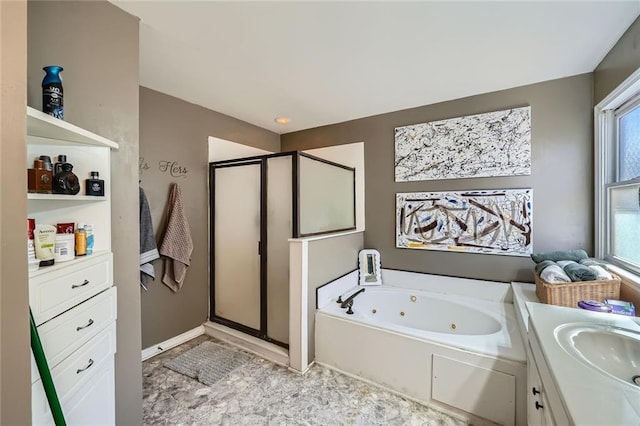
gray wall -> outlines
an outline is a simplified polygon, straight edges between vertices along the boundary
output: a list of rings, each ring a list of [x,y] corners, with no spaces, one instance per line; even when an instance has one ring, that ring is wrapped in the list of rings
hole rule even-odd
[[[26,201],[25,146],[27,14],[26,1],[0,1],[0,210],[0,299],[0,425],[25,425],[31,423],[31,410],[30,351],[27,272],[26,257],[25,219],[27,215]]]
[[[117,349],[116,360],[116,422],[122,425],[140,424],[142,417],[142,388],[140,320],[138,217],[138,96],[139,24],[137,19],[106,1],[49,1],[39,2],[29,1],[28,6],[28,104],[39,109],[41,105],[41,83],[44,73],[41,68],[46,65],[56,64],[65,67],[62,75],[65,92],[65,120],[118,142],[121,148],[112,154],[112,249],[114,253],[114,282],[118,289]]]
[[[364,247],[379,249],[383,267],[437,274],[502,281],[533,281],[533,263],[529,258],[395,248],[395,193],[401,192],[514,188],[533,187],[533,242],[535,251],[583,248],[592,254],[593,244],[593,174],[592,73],[577,76],[540,83],[351,121],[283,135],[282,150],[308,149],[360,141],[365,141],[365,190],[366,230],[364,236]],[[532,105],[532,176],[464,179],[394,183],[394,127],[521,106]]]
[[[359,268],[358,267],[358,253],[363,247],[363,232],[341,236],[309,241],[308,246],[308,337],[308,364],[315,359],[315,315],[317,300],[316,289],[321,286]]]
[[[156,280],[147,283],[148,291],[142,293],[142,347],[146,348],[176,336],[200,325],[207,320],[208,314],[208,153],[208,137],[212,136],[275,152],[279,151],[280,146],[279,135],[247,123],[141,86],[140,91],[140,160],[150,168],[140,170],[141,183],[150,205],[157,240],[161,241],[165,224],[165,208],[170,182],[176,182],[180,184],[194,245],[190,266],[183,287],[178,293],[174,293],[162,283],[162,260],[154,262]],[[160,161],[174,161],[187,170],[186,177],[173,176],[160,168]]]
[[[640,67],[640,16],[627,30],[601,62],[594,71],[594,106],[596,105],[614,89],[635,71]]]

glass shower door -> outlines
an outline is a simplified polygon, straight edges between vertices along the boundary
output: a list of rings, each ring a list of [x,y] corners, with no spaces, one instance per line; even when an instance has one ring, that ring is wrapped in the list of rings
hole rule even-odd
[[[210,163],[210,253],[210,308],[209,319],[286,348],[289,342],[289,238],[355,229],[355,169],[295,151],[262,156],[228,160]]]
[[[214,258],[213,285],[214,296],[212,309],[216,317],[247,327],[257,331],[261,330],[261,259],[260,254],[261,220],[261,161],[217,167],[214,172],[214,186],[215,207],[213,254]]]
[[[289,239],[292,235],[293,208],[292,189],[292,155],[267,158],[267,191],[266,204],[267,248],[268,261],[266,265],[267,325],[267,337],[283,344],[289,344]]]

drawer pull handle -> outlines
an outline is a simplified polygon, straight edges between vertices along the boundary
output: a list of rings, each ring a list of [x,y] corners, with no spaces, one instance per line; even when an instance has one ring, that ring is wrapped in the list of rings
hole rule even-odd
[[[76,331],[79,331],[88,327],[94,324],[94,323],[93,319],[89,319],[88,323],[86,325],[82,326],[78,326],[76,329]]]
[[[532,387],[532,393],[535,397],[536,394],[540,394],[540,391],[538,390],[534,387]]]
[[[535,406],[536,410],[538,410],[544,408],[544,406],[537,401],[535,401]]]
[[[73,289],[85,286],[89,284],[90,282],[90,281],[85,279],[83,283],[81,284],[73,284],[71,288]]]
[[[93,359],[89,359],[88,365],[86,367],[79,369],[78,369],[76,373],[78,374],[84,371],[85,371],[91,367],[94,363]]]

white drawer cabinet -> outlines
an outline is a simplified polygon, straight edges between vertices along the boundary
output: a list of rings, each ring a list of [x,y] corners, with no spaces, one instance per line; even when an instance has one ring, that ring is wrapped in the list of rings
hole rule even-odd
[[[112,287],[88,300],[75,308],[66,312],[38,327],[39,335],[46,353],[47,361],[50,366],[57,365],[63,360],[103,330],[114,323],[116,319],[116,287]],[[39,379],[39,374],[33,360],[32,371],[32,383]]]
[[[35,321],[38,326],[73,307],[113,285],[112,270],[112,253],[99,253],[76,260],[70,265],[61,264],[60,268],[49,271],[44,268],[37,272],[45,272],[30,278],[30,304]]]
[[[529,343],[527,346],[527,382],[528,386],[527,399],[528,407],[527,411],[528,417],[528,425],[533,426],[554,426],[555,423],[551,412],[552,408],[550,404],[535,360],[532,353]]]
[[[536,426],[540,425],[544,426],[565,425],[571,424],[568,416],[555,385],[541,349],[538,339],[530,323],[529,328],[529,341],[527,349],[528,363],[528,426]]]
[[[114,408],[114,380],[113,373],[114,357],[116,345],[115,321],[110,326],[101,332],[63,361],[51,369],[52,376],[67,424],[98,424],[102,425],[113,424]],[[32,385],[32,421],[34,425],[45,425],[54,424],[41,380],[37,379]]]
[[[91,254],[29,272],[29,303],[66,423],[70,426],[81,425],[115,425],[114,359],[116,351],[117,292],[113,280],[113,256],[111,249],[110,157],[112,149],[118,149],[118,144],[66,122],[54,118],[32,108],[27,108],[27,168],[33,167],[33,160],[44,154],[55,160],[58,155],[66,155],[80,181],[81,191],[76,195],[50,194],[27,194],[28,217],[35,219],[36,224],[51,224],[72,222],[92,224],[95,243]],[[53,425],[54,422],[39,373],[32,356],[32,422],[36,425]],[[104,182],[105,196],[86,196],[84,188],[85,181],[91,171],[98,171]]]

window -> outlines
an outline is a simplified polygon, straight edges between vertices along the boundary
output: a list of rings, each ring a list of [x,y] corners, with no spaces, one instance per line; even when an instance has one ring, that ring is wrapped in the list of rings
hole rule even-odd
[[[635,101],[627,108],[621,107],[615,112],[616,120],[618,147],[618,181],[626,181],[640,177],[640,101]]]
[[[605,259],[616,265],[633,272],[640,273],[640,69],[595,108],[596,139],[596,255]]]

